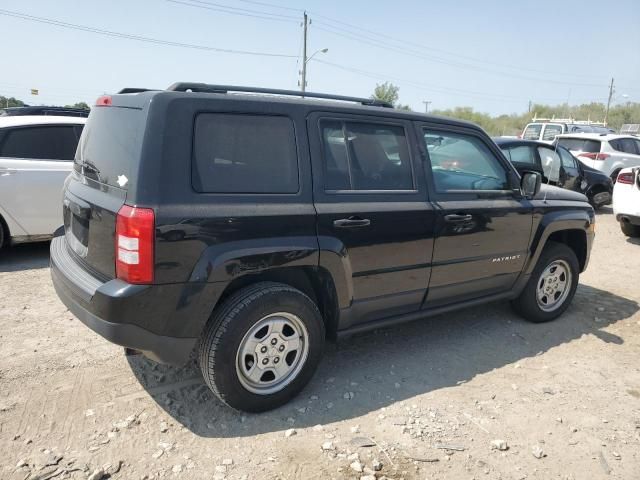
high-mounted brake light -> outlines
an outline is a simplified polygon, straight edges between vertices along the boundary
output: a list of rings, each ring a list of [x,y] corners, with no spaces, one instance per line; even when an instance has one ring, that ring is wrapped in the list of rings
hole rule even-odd
[[[578,154],[579,157],[583,157],[588,158],[592,160],[603,160],[607,159],[610,155],[606,153],[594,152],[585,152]]]
[[[624,173],[620,173],[618,176],[616,181],[622,184],[633,184],[634,180],[634,173],[632,172],[626,172]]]
[[[99,97],[96,101],[95,106],[112,106],[112,97],[108,95],[104,95]]]
[[[155,217],[153,209],[133,207],[124,204],[118,212],[116,222],[116,239],[115,243],[116,255],[116,274],[117,278],[133,284],[145,284],[153,282],[154,274]]]

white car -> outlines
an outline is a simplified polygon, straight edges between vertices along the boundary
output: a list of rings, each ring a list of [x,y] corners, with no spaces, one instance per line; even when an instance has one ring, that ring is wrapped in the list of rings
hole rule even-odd
[[[78,142],[86,119],[82,117],[25,115],[0,117],[0,246],[49,239],[57,228],[62,225],[62,190],[64,181],[71,171]]]
[[[623,233],[630,237],[640,237],[640,167],[623,169],[619,174],[613,192],[613,208],[616,219],[620,224]]]
[[[619,172],[624,168],[640,166],[640,138],[629,135],[583,133],[560,135],[556,139],[558,144],[568,149],[585,164],[602,172],[610,177],[615,182]]]

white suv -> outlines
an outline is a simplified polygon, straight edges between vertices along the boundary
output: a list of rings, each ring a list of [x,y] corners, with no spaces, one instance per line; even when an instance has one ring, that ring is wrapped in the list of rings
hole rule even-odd
[[[557,137],[557,143],[568,149],[585,164],[606,174],[615,182],[619,172],[624,168],[640,166],[640,138],[627,135],[585,133],[561,135]]]
[[[624,234],[631,237],[640,237],[640,168],[633,168],[623,169],[618,176],[613,195],[613,207],[616,220],[620,222],[621,229]]]
[[[71,171],[78,142],[86,119],[79,117],[57,116],[22,115],[0,117],[0,248],[4,245],[49,239],[62,222],[61,194],[64,181]]]

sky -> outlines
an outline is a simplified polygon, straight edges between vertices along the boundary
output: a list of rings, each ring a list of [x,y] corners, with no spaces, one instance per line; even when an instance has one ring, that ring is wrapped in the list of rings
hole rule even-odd
[[[430,110],[467,106],[492,115],[527,111],[529,101],[544,104],[606,102],[611,78],[615,78],[614,104],[640,100],[640,4],[639,0],[551,1],[396,0],[392,2],[317,0],[0,0],[0,31],[3,39],[0,51],[0,95],[13,96],[31,104],[69,104],[84,100],[91,105],[100,94],[116,92],[124,87],[165,88],[177,80],[290,89],[297,89],[301,66],[303,9],[309,13],[308,55],[318,52],[308,62],[308,91],[369,97],[378,82],[390,81],[400,88],[400,102],[422,112],[428,100]],[[39,96],[30,95],[31,88],[39,89]]]

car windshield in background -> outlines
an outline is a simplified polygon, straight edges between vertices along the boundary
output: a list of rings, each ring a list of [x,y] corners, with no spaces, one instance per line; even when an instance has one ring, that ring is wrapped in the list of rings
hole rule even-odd
[[[547,124],[545,127],[542,139],[545,140],[554,140],[556,136],[562,133],[562,127],[561,125],[553,124]]]
[[[600,152],[601,142],[597,140],[586,139],[572,138],[561,138],[557,141],[559,145],[566,148],[571,151],[590,152],[595,153]]]
[[[525,129],[522,138],[525,139],[538,139],[542,129],[542,124],[529,124]]]

